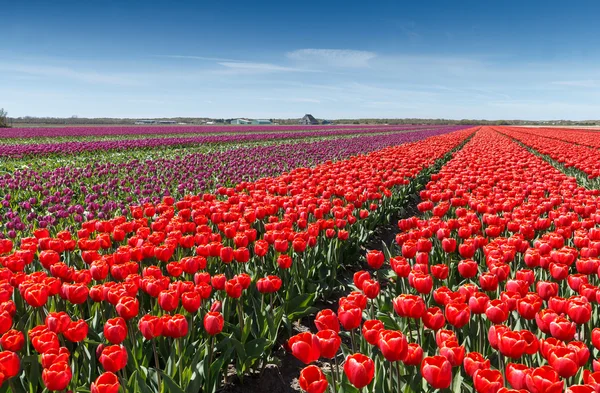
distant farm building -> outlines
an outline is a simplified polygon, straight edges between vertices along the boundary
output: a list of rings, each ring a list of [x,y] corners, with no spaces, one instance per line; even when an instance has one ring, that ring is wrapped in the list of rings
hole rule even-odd
[[[272,123],[270,120],[266,119],[247,119],[241,118],[239,119],[233,119],[231,122],[232,125],[271,125]]]
[[[251,124],[258,125],[269,125],[273,123],[270,120],[266,119],[253,119],[252,121],[251,119]]]
[[[233,119],[231,122],[232,125],[248,125],[253,123],[250,120],[246,119]]]
[[[164,125],[173,124],[177,124],[177,122],[172,120],[161,120],[159,121],[151,119],[139,119],[141,120],[136,120],[134,124],[138,125],[142,125],[159,124]]]
[[[320,123],[310,114],[306,114],[300,121],[299,123],[302,125],[317,125]]]

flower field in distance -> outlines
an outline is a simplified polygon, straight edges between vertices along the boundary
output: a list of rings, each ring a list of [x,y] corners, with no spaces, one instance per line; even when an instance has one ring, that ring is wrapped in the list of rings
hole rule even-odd
[[[259,380],[268,365],[300,361],[294,385],[308,393],[336,392],[600,392],[600,316],[598,312],[600,260],[599,137],[595,131],[504,127],[411,126],[273,127],[269,128],[181,127],[14,129],[0,148],[0,392],[215,392]],[[396,228],[390,236],[380,236],[390,222]]]

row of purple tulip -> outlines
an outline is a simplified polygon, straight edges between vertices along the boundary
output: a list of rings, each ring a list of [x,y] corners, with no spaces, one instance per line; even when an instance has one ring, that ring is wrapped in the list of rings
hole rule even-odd
[[[55,154],[79,154],[84,152],[114,150],[143,149],[152,149],[165,146],[182,146],[212,144],[240,143],[279,139],[299,139],[315,137],[326,137],[381,132],[412,131],[411,126],[406,128],[390,130],[377,128],[360,130],[356,129],[320,130],[297,132],[281,132],[275,133],[271,132],[210,135],[178,136],[159,138],[127,139],[86,141],[76,141],[44,143],[10,144],[0,146],[0,157],[13,158],[20,158],[32,156],[45,156]]]
[[[237,133],[282,132],[321,131],[330,130],[373,130],[377,132],[406,129],[432,128],[428,125],[312,125],[268,125],[250,125],[246,126],[122,126],[88,127],[22,128],[11,128],[3,131],[3,137],[8,138],[66,137],[71,136],[100,136],[113,135],[117,136],[130,135],[186,134]]]

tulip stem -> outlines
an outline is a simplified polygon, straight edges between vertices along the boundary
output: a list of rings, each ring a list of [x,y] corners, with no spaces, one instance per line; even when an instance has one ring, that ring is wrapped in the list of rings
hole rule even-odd
[[[239,299],[238,300],[238,310],[240,329],[241,335],[240,339],[243,339],[244,323],[243,310],[241,298]]]
[[[334,358],[334,365],[332,366],[333,376],[333,387],[334,393],[336,392],[337,388],[339,370],[338,365],[337,354],[335,354],[333,360]],[[339,379],[339,380],[341,384],[341,375]]]
[[[182,339],[180,338],[176,339],[179,350],[179,360],[178,364],[179,372],[179,385],[183,390],[183,384],[182,386],[183,378],[183,358],[182,343]]]
[[[505,375],[504,360],[503,361],[504,354],[503,356],[500,352],[498,355],[499,363],[499,369],[502,375],[503,381],[503,386],[506,386],[506,379]]]
[[[207,384],[205,392],[206,391],[210,391],[210,372],[213,359],[214,338],[215,337],[211,335],[210,339],[209,352],[209,361],[206,373],[207,377],[206,378]]]
[[[393,380],[393,376],[394,362],[389,362],[390,364],[390,369],[388,374],[389,380],[389,388],[390,392],[394,391],[393,387],[394,385]]]
[[[350,330],[351,336],[351,341],[353,353],[356,353],[355,344],[355,334],[354,330],[356,329],[352,329]]]
[[[371,315],[372,319],[375,319],[375,309],[374,304],[375,300],[373,298],[371,301]]]
[[[158,390],[160,391],[162,386],[161,382],[159,362],[156,346],[155,339],[151,339],[154,356],[155,365],[156,369],[158,386]]]

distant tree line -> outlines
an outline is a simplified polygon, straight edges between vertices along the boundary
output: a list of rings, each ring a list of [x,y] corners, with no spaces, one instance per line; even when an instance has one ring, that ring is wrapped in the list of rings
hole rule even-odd
[[[9,127],[8,117],[7,116],[7,112],[2,108],[0,108],[0,128],[4,128]]]

